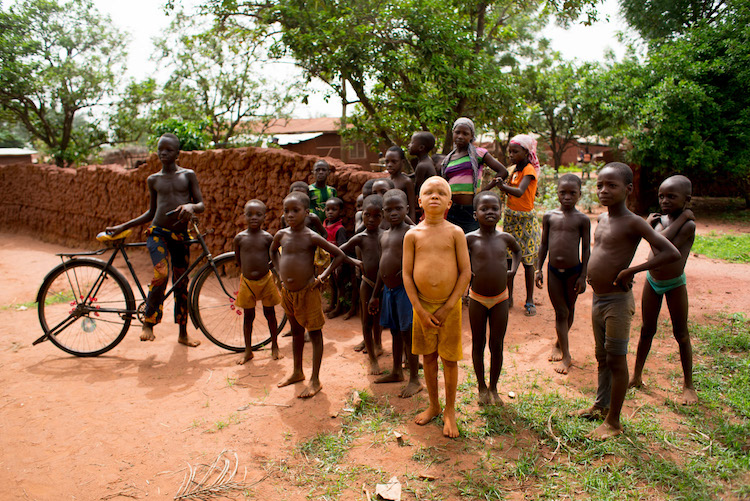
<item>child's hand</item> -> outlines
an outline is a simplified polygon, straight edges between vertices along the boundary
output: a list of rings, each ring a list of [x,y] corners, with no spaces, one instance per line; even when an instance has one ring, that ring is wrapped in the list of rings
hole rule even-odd
[[[350,258],[352,264],[359,269],[363,271],[364,271],[363,263],[362,261],[355,258]]]
[[[105,228],[105,232],[109,235],[115,235],[121,233],[123,230],[124,232],[123,225],[118,225],[114,226]]]
[[[378,313],[380,308],[380,299],[376,297],[372,297],[368,303],[368,311],[370,315],[374,315]]]
[[[189,203],[178,206],[175,210],[180,212],[178,214],[178,219],[181,220],[185,219],[189,219],[195,216],[193,204]]]
[[[440,326],[440,321],[433,315],[428,312],[423,308],[419,308],[421,309],[416,310],[419,320],[423,326],[428,328],[431,327],[436,328]]]
[[[629,268],[619,272],[612,285],[623,287],[622,288],[626,291],[632,289],[633,283],[633,278],[634,274]]]
[[[539,270],[535,272],[535,284],[537,288],[542,289],[543,287],[543,270]]]
[[[573,290],[579,295],[586,291],[586,278],[582,273],[577,280]]]
[[[661,214],[657,213],[652,213],[647,217],[646,221],[650,226],[654,227],[656,223],[661,218]]]
[[[434,318],[438,321],[438,326],[443,324],[443,323],[447,317],[450,312],[448,308],[444,305],[437,310],[433,313]]]
[[[326,277],[324,277],[324,272],[323,274],[316,276],[315,280],[313,285],[316,286],[322,285],[326,279]]]
[[[485,190],[489,190],[493,188],[499,184],[502,184],[502,179],[498,177],[493,177],[491,181],[486,186]]]
[[[685,209],[685,211],[683,213],[687,219],[687,220],[692,221],[696,220],[695,219],[695,216],[692,210],[690,209]]]

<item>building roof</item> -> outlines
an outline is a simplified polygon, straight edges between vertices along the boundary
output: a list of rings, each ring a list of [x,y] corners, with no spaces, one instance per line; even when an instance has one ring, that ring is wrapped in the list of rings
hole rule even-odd
[[[38,152],[35,150],[20,148],[0,148],[0,156],[23,156],[32,155]]]
[[[319,117],[321,118],[299,119],[286,119],[282,118],[272,121],[269,126],[262,131],[265,134],[297,134],[314,133],[337,132],[339,131],[340,118],[328,117]],[[256,132],[262,132],[255,127]]]

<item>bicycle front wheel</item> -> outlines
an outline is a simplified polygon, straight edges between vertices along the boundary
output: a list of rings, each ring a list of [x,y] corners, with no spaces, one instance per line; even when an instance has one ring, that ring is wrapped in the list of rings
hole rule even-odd
[[[97,356],[110,350],[124,338],[132,320],[132,313],[135,309],[135,302],[132,290],[122,274],[102,261],[94,259],[73,259],[54,268],[45,278],[39,290],[37,297],[38,316],[42,328],[52,342],[62,350],[75,356],[88,357]]]
[[[194,323],[210,341],[225,349],[237,352],[245,351],[245,343],[243,331],[243,324],[246,312],[233,305],[239,289],[241,273],[236,263],[234,252],[227,252],[214,259],[215,271],[210,262],[203,266],[191,288],[191,313]],[[252,349],[257,350],[271,342],[271,336],[261,303],[257,302],[252,332]],[[278,333],[284,327],[286,320],[283,309],[276,305],[275,310]]]

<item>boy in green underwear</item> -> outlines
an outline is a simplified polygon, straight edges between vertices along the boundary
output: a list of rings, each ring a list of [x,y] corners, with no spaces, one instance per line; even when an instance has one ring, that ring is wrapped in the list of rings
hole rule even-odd
[[[697,403],[697,396],[692,379],[692,350],[687,321],[688,315],[688,299],[684,269],[694,241],[696,228],[693,212],[685,207],[691,198],[692,183],[685,176],[677,175],[666,179],[660,186],[658,195],[662,214],[651,214],[648,219],[652,227],[676,246],[681,255],[681,260],[648,271],[642,295],[642,315],[643,319],[633,376],[629,383],[629,387],[642,387],[642,371],[657,329],[657,323],[662,303],[662,298],[666,296],[667,304],[673,327],[673,334],[678,344],[684,379],[682,401],[685,406]]]

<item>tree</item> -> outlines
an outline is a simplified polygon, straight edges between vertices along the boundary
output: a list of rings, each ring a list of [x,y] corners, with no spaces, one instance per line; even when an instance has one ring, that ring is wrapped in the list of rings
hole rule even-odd
[[[556,55],[546,58],[537,65],[528,67],[523,73],[521,81],[527,101],[532,107],[530,123],[531,129],[547,142],[551,150],[555,169],[560,167],[563,154],[568,148],[577,145],[577,137],[588,134],[588,123],[581,91],[583,81],[591,70],[591,66],[586,64],[578,67],[572,63],[560,61]]]
[[[208,0],[205,7],[224,19],[234,18],[251,19],[257,29],[277,40],[274,53],[278,57],[291,56],[309,77],[322,79],[346,105],[357,104],[357,110],[350,120],[354,126],[353,133],[367,140],[377,137],[384,144],[404,144],[414,130],[430,130],[439,138],[444,138],[443,150],[451,147],[450,125],[457,116],[472,116],[483,128],[496,121],[499,115],[515,110],[505,103],[514,97],[511,77],[507,71],[552,11],[562,20],[574,19],[585,9],[594,5],[594,1],[584,0],[522,2],[514,0],[493,1],[419,0],[384,1],[380,0],[335,0],[311,2],[304,0],[280,0],[273,2],[227,2],[220,0]],[[488,91],[494,95],[492,101],[486,98]],[[356,99],[350,99],[349,90],[354,93]]]
[[[41,142],[52,155],[58,167],[68,165],[85,156],[105,139],[97,121],[90,117],[84,120],[83,115],[94,107],[104,103],[106,98],[113,93],[125,54],[126,37],[114,28],[110,19],[97,11],[90,0],[71,0],[62,4],[55,0],[23,0],[4,12],[0,12],[0,107],[22,123],[32,137]]]
[[[684,32],[701,21],[711,21],[717,19],[728,3],[724,0],[620,0],[620,6],[622,14],[629,25],[636,29],[645,40],[658,42]]]
[[[201,17],[189,17],[178,13],[166,36],[157,42],[160,59],[172,68],[172,73],[162,92],[159,115],[164,118],[174,118],[190,122],[209,121],[205,129],[216,147],[228,147],[238,133],[240,123],[249,120],[269,121],[289,113],[292,103],[296,100],[298,83],[294,82],[274,82],[266,77],[262,61],[265,49],[251,31],[239,29],[234,25],[215,23],[205,27],[212,20]]]

